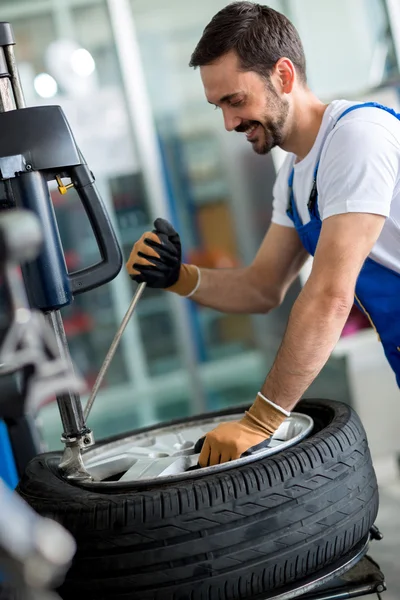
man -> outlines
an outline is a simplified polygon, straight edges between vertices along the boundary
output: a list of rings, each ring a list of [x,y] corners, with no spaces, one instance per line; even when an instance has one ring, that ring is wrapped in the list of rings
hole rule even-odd
[[[292,309],[284,338],[273,365],[253,405],[239,421],[221,424],[206,436],[199,459],[200,466],[213,465],[238,458],[249,449],[264,443],[287,417],[325,364],[338,340],[354,301],[367,314],[378,331],[388,359],[400,383],[400,122],[394,112],[383,107],[338,100],[326,106],[307,87],[305,56],[297,31],[286,17],[266,6],[245,2],[236,2],[222,9],[210,22],[192,56],[190,66],[199,67],[207,101],[221,109],[227,131],[244,132],[256,153],[265,154],[277,145],[288,153],[275,183],[272,223],[252,264],[242,269],[211,270],[181,263],[180,237],[165,220],[156,219],[154,232],[145,233],[135,245],[127,263],[127,269],[134,280],[171,291],[218,310],[235,313],[265,313],[279,305],[309,255],[314,255],[312,271]]]

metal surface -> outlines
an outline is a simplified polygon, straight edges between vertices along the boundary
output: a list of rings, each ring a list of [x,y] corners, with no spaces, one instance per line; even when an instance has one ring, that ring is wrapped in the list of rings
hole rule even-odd
[[[61,438],[65,445],[64,452],[59,467],[60,470],[67,479],[86,480],[90,480],[91,476],[86,470],[83,464],[81,453],[83,447],[87,447],[93,444],[94,440],[92,432],[87,427],[84,420],[81,400],[78,391],[71,388],[64,393],[57,395],[57,401],[63,427],[63,434]],[[55,333],[58,350],[73,372],[73,366],[69,351],[66,337],[61,315],[59,311],[54,311],[46,314],[46,318],[51,325]]]
[[[70,388],[76,392],[84,390],[84,382],[73,373],[72,365],[58,349],[55,335],[40,312],[30,308],[20,268],[16,263],[32,259],[39,251],[41,235],[36,218],[31,214],[16,210],[12,213],[6,213],[0,216],[0,240],[6,263],[2,269],[10,317],[10,324],[0,347],[0,375],[17,372],[26,367],[32,368],[32,372],[26,383],[26,393],[22,412],[35,413],[48,398],[60,391],[64,392]],[[26,247],[22,248],[24,242],[26,242]]]
[[[4,47],[4,52],[10,76],[12,88],[14,94],[15,104],[18,109],[25,108],[26,105],[20,79],[18,70],[14,54],[13,46],[9,45]]]
[[[39,255],[33,260],[21,261],[23,278],[30,305],[46,314],[47,324],[38,313],[27,308],[13,308],[13,320],[2,356],[4,373],[27,364],[34,368],[34,376],[29,379],[28,402],[32,408],[36,408],[41,397],[51,392],[56,395],[64,430],[62,439],[67,443],[62,463],[68,477],[75,475],[80,479],[85,472],[79,454],[83,443],[93,444],[93,438],[85,423],[79,393],[84,386],[77,385],[61,316],[58,310],[73,301],[72,293],[81,293],[111,280],[122,268],[122,254],[106,212],[94,184],[94,178],[77,147],[68,122],[60,107],[52,106],[26,108],[20,79],[12,45],[14,41],[10,23],[1,23],[0,34],[3,45],[0,49],[0,107],[0,116],[0,169],[3,180],[8,180],[10,196],[17,207],[24,207],[36,214],[45,233]],[[56,219],[48,187],[49,177],[70,175],[86,211],[100,250],[102,262],[71,274],[67,271]],[[49,334],[49,325],[54,333],[55,341]],[[23,349],[17,345],[23,341]],[[47,360],[48,349],[51,361]]]
[[[64,438],[62,441],[65,443],[65,448],[62,459],[59,465],[59,468],[65,478],[68,479],[90,481],[92,478],[85,468],[82,458],[82,449],[86,446],[92,445],[94,441],[92,433],[91,432],[83,436],[77,438],[69,439]]]
[[[2,76],[0,79],[0,112],[7,112],[13,110],[15,107],[15,93],[12,86],[12,83],[14,79],[10,70],[9,59],[11,62],[11,67],[16,69],[14,56],[12,46],[4,46],[0,48],[0,60],[2,67]],[[3,73],[7,67],[7,74]]]
[[[13,45],[15,44],[15,39],[11,25],[9,22],[1,21],[0,24],[0,45],[1,47]]]
[[[0,213],[0,245],[1,261],[16,265],[25,262],[32,260],[38,255],[42,241],[42,232],[39,221],[35,215],[31,212],[23,209],[10,209]],[[26,295],[25,287],[20,283],[23,293],[25,299]]]
[[[28,317],[27,313],[30,311],[27,295],[19,267],[8,264],[1,270],[5,281],[5,293],[9,304],[9,308],[11,315],[11,324],[14,319],[18,319],[21,323]]]
[[[56,396],[61,417],[63,428],[63,434],[64,438],[74,438],[89,430],[85,423],[80,396],[72,391]],[[60,354],[70,365],[72,370],[73,368],[61,315],[59,311],[54,311],[45,314],[46,318],[56,335],[57,344]]]
[[[119,327],[104,361],[98,375],[87,403],[83,415],[84,419],[87,420],[95,399],[104,377],[108,369],[114,355],[116,351],[121,338],[124,331],[146,286],[146,283],[140,283],[134,295],[130,305]]]
[[[268,448],[260,450],[252,455],[219,465],[198,469],[192,469],[197,466],[199,454],[194,454],[196,441],[220,423],[241,418],[241,414],[196,420],[178,425],[162,426],[93,448],[84,453],[83,460],[85,467],[95,482],[104,482],[104,486],[111,477],[113,481],[128,482],[139,482],[157,479],[171,481],[191,478],[237,467],[274,454],[298,443],[310,433],[313,427],[313,421],[309,416],[294,412],[284,422],[275,433]]]
[[[6,112],[14,109],[14,104],[11,92],[9,79],[5,77],[0,79],[0,112]]]
[[[370,539],[368,534],[364,539],[355,546],[352,551],[335,563],[330,565],[299,582],[281,589],[277,594],[273,593],[268,595],[263,594],[251,599],[254,600],[292,600],[296,598],[303,598],[306,600],[336,600],[348,598],[353,598],[358,596],[344,595],[342,593],[352,593],[344,590],[341,591],[342,596],[332,595],[337,592],[326,590],[320,595],[317,593],[311,596],[309,594],[322,587],[330,584],[343,574],[348,572],[359,563],[359,561],[368,553]]]
[[[1,78],[5,78],[9,77],[8,68],[4,52],[4,49],[0,47],[0,76]]]
[[[76,550],[76,544],[71,535],[58,523],[40,516],[19,496],[6,487],[4,483],[0,481],[0,563],[2,571],[6,572],[9,579],[18,591],[22,592],[30,590],[38,593],[38,597],[44,598],[46,594],[39,596],[39,592],[59,584],[70,565]]]
[[[370,595],[373,593],[377,593],[371,585],[365,584],[366,585],[352,587],[352,589],[339,591],[328,592],[311,596],[305,597],[303,595],[303,600],[348,600],[354,598],[359,598],[366,595]]]
[[[59,353],[54,335],[40,312],[30,310],[26,308],[18,308],[0,349],[0,375],[14,373],[26,367],[31,367],[33,371],[26,383],[26,394],[24,400],[24,413],[36,414],[41,406],[56,394],[65,392],[70,389],[76,392],[85,390],[84,381],[73,373],[69,365]]]
[[[19,367],[23,364],[34,364],[37,370],[42,368],[42,377],[36,378],[36,383],[40,383],[41,390],[37,385],[31,391],[31,397],[27,399],[32,409],[38,408],[42,396],[49,392],[57,393],[61,388],[62,392],[57,398],[66,437],[87,431],[83,418],[82,408],[78,392],[82,387],[82,382],[74,374],[61,316],[57,311],[46,317],[55,334],[59,357],[54,346],[54,340],[50,337],[39,313],[29,310],[25,292],[21,282],[9,268],[7,272],[9,294],[13,303],[14,321],[2,349],[3,370],[7,371],[7,365],[12,363]],[[26,106],[12,45],[3,46],[4,55],[10,77],[0,78],[0,113],[14,109],[14,101],[18,110]],[[48,349],[53,350],[50,354],[52,361],[53,373],[44,372],[51,362],[45,359]],[[26,177],[40,177],[39,173],[27,173]],[[18,345],[22,339],[24,344],[22,353]],[[43,181],[44,193],[48,193],[48,187]],[[27,194],[30,199],[33,190],[28,189]],[[47,225],[47,221],[40,224],[43,226]],[[37,147],[33,142],[30,147]],[[5,157],[11,152],[4,152]]]

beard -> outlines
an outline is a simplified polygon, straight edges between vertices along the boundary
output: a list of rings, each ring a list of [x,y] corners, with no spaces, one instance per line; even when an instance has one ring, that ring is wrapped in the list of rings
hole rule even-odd
[[[238,132],[245,132],[251,127],[256,125],[260,127],[257,136],[253,139],[249,140],[253,147],[253,149],[257,154],[264,155],[268,153],[275,147],[283,144],[285,137],[285,126],[289,111],[289,103],[279,97],[271,82],[267,81],[267,87],[268,91],[267,102],[269,109],[269,115],[265,115],[260,121],[246,121],[241,123],[235,130]]]

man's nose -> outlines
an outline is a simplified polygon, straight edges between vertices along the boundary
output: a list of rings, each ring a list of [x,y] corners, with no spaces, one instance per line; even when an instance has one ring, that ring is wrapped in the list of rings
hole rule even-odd
[[[224,124],[227,131],[230,132],[236,129],[241,123],[241,119],[238,117],[233,115],[228,112],[224,112]]]

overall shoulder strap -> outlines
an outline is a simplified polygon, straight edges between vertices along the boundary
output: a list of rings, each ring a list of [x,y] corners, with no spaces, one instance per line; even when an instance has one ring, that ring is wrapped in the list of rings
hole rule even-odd
[[[351,106],[341,113],[336,122],[334,126],[345,116],[349,113],[357,109],[364,108],[377,108],[385,111],[392,115],[400,121],[400,113],[398,113],[393,109],[379,103],[375,102],[364,102],[366,103],[361,103]],[[308,207],[311,217],[315,217],[320,218],[318,208],[317,201],[318,197],[317,184],[317,176],[319,164],[319,159],[315,168],[314,175],[313,185],[308,204]]]
[[[297,208],[296,202],[294,196],[293,188],[294,172],[294,159],[291,167],[290,172],[288,179],[288,201],[286,213],[293,222],[296,228],[299,228],[302,224],[301,218]]]
[[[311,219],[321,220],[318,207],[318,201],[317,180],[317,176],[320,160],[318,160],[314,172],[312,189],[309,197],[308,204],[308,208]]]
[[[346,115],[351,112],[357,109],[364,108],[377,108],[385,111],[391,114],[399,120],[400,120],[400,114],[393,109],[383,105],[376,102],[365,102],[367,103],[362,103],[354,105],[346,109],[338,118],[335,124]]]

